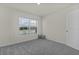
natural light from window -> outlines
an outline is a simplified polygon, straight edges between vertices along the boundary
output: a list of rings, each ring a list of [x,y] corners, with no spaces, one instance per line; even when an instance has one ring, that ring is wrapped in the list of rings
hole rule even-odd
[[[25,34],[30,33],[37,33],[37,20],[32,19],[25,17],[20,17],[19,20],[19,30]]]

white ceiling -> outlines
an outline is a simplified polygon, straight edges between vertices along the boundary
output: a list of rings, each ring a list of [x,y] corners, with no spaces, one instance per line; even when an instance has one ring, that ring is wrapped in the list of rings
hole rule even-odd
[[[9,7],[18,9],[22,11],[29,12],[36,15],[42,16],[52,13],[56,11],[61,10],[68,8],[70,8],[68,7],[72,4],[60,4],[56,3],[58,4],[54,3],[48,4],[42,3],[39,5],[38,5],[35,3],[36,4],[32,3],[27,3],[26,4],[24,3],[19,4],[21,3],[14,4],[12,3],[13,4],[9,3],[11,4],[3,4]]]

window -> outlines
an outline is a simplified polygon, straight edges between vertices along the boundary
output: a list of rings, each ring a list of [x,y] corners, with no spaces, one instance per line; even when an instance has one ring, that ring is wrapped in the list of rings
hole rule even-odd
[[[37,33],[37,20],[32,19],[25,17],[20,17],[19,20],[19,30],[25,34],[30,33]]]

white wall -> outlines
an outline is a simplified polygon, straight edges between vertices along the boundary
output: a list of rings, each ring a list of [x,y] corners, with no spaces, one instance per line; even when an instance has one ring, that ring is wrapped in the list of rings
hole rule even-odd
[[[65,16],[66,12],[62,12],[58,11],[60,12],[53,13],[49,15],[44,18],[43,19],[43,32],[47,37],[48,38],[51,40],[57,41],[58,42],[65,43],[66,38],[65,35],[65,18],[66,20]]]
[[[10,14],[12,13],[8,12],[11,10],[8,10],[4,7],[0,6],[0,45],[5,45],[5,43],[7,43],[10,39],[11,41],[10,36],[10,30],[11,32],[10,28],[11,30],[11,24],[10,19],[11,15]]]
[[[79,7],[78,9],[79,6],[78,5],[74,5],[76,6],[73,6],[70,8],[56,12],[57,13],[52,13],[49,15],[48,15],[44,18],[43,19],[43,34],[45,34],[49,40],[53,40],[58,42],[66,44],[74,48],[79,50]],[[68,30],[68,32],[65,31]]]
[[[59,10],[52,13],[48,15],[43,18],[43,35],[44,33],[47,37],[48,38],[51,40],[52,40],[62,43],[66,44],[66,40],[67,42],[66,37],[66,30],[67,30],[66,26],[66,22],[67,16],[70,11],[72,11],[72,8],[68,8],[60,10]]]
[[[10,8],[4,7],[1,6],[0,9],[0,46],[5,46],[6,45],[13,44],[25,41],[30,40],[37,38],[37,34],[35,34],[23,35],[19,34],[18,25],[18,21],[20,16],[24,16],[29,17],[35,19],[39,21],[38,26],[39,26],[38,30],[38,34],[42,33],[41,32],[41,27],[42,29],[41,25],[42,27],[41,22],[41,18],[38,16],[31,14],[29,14],[29,13],[18,10]]]

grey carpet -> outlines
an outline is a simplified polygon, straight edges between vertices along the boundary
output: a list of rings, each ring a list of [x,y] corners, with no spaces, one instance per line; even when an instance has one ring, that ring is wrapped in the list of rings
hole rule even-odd
[[[33,40],[26,42],[20,43],[13,45],[2,47],[0,47],[0,55],[79,55],[79,51],[68,46],[54,41],[48,40],[44,40],[41,39],[37,40]]]

